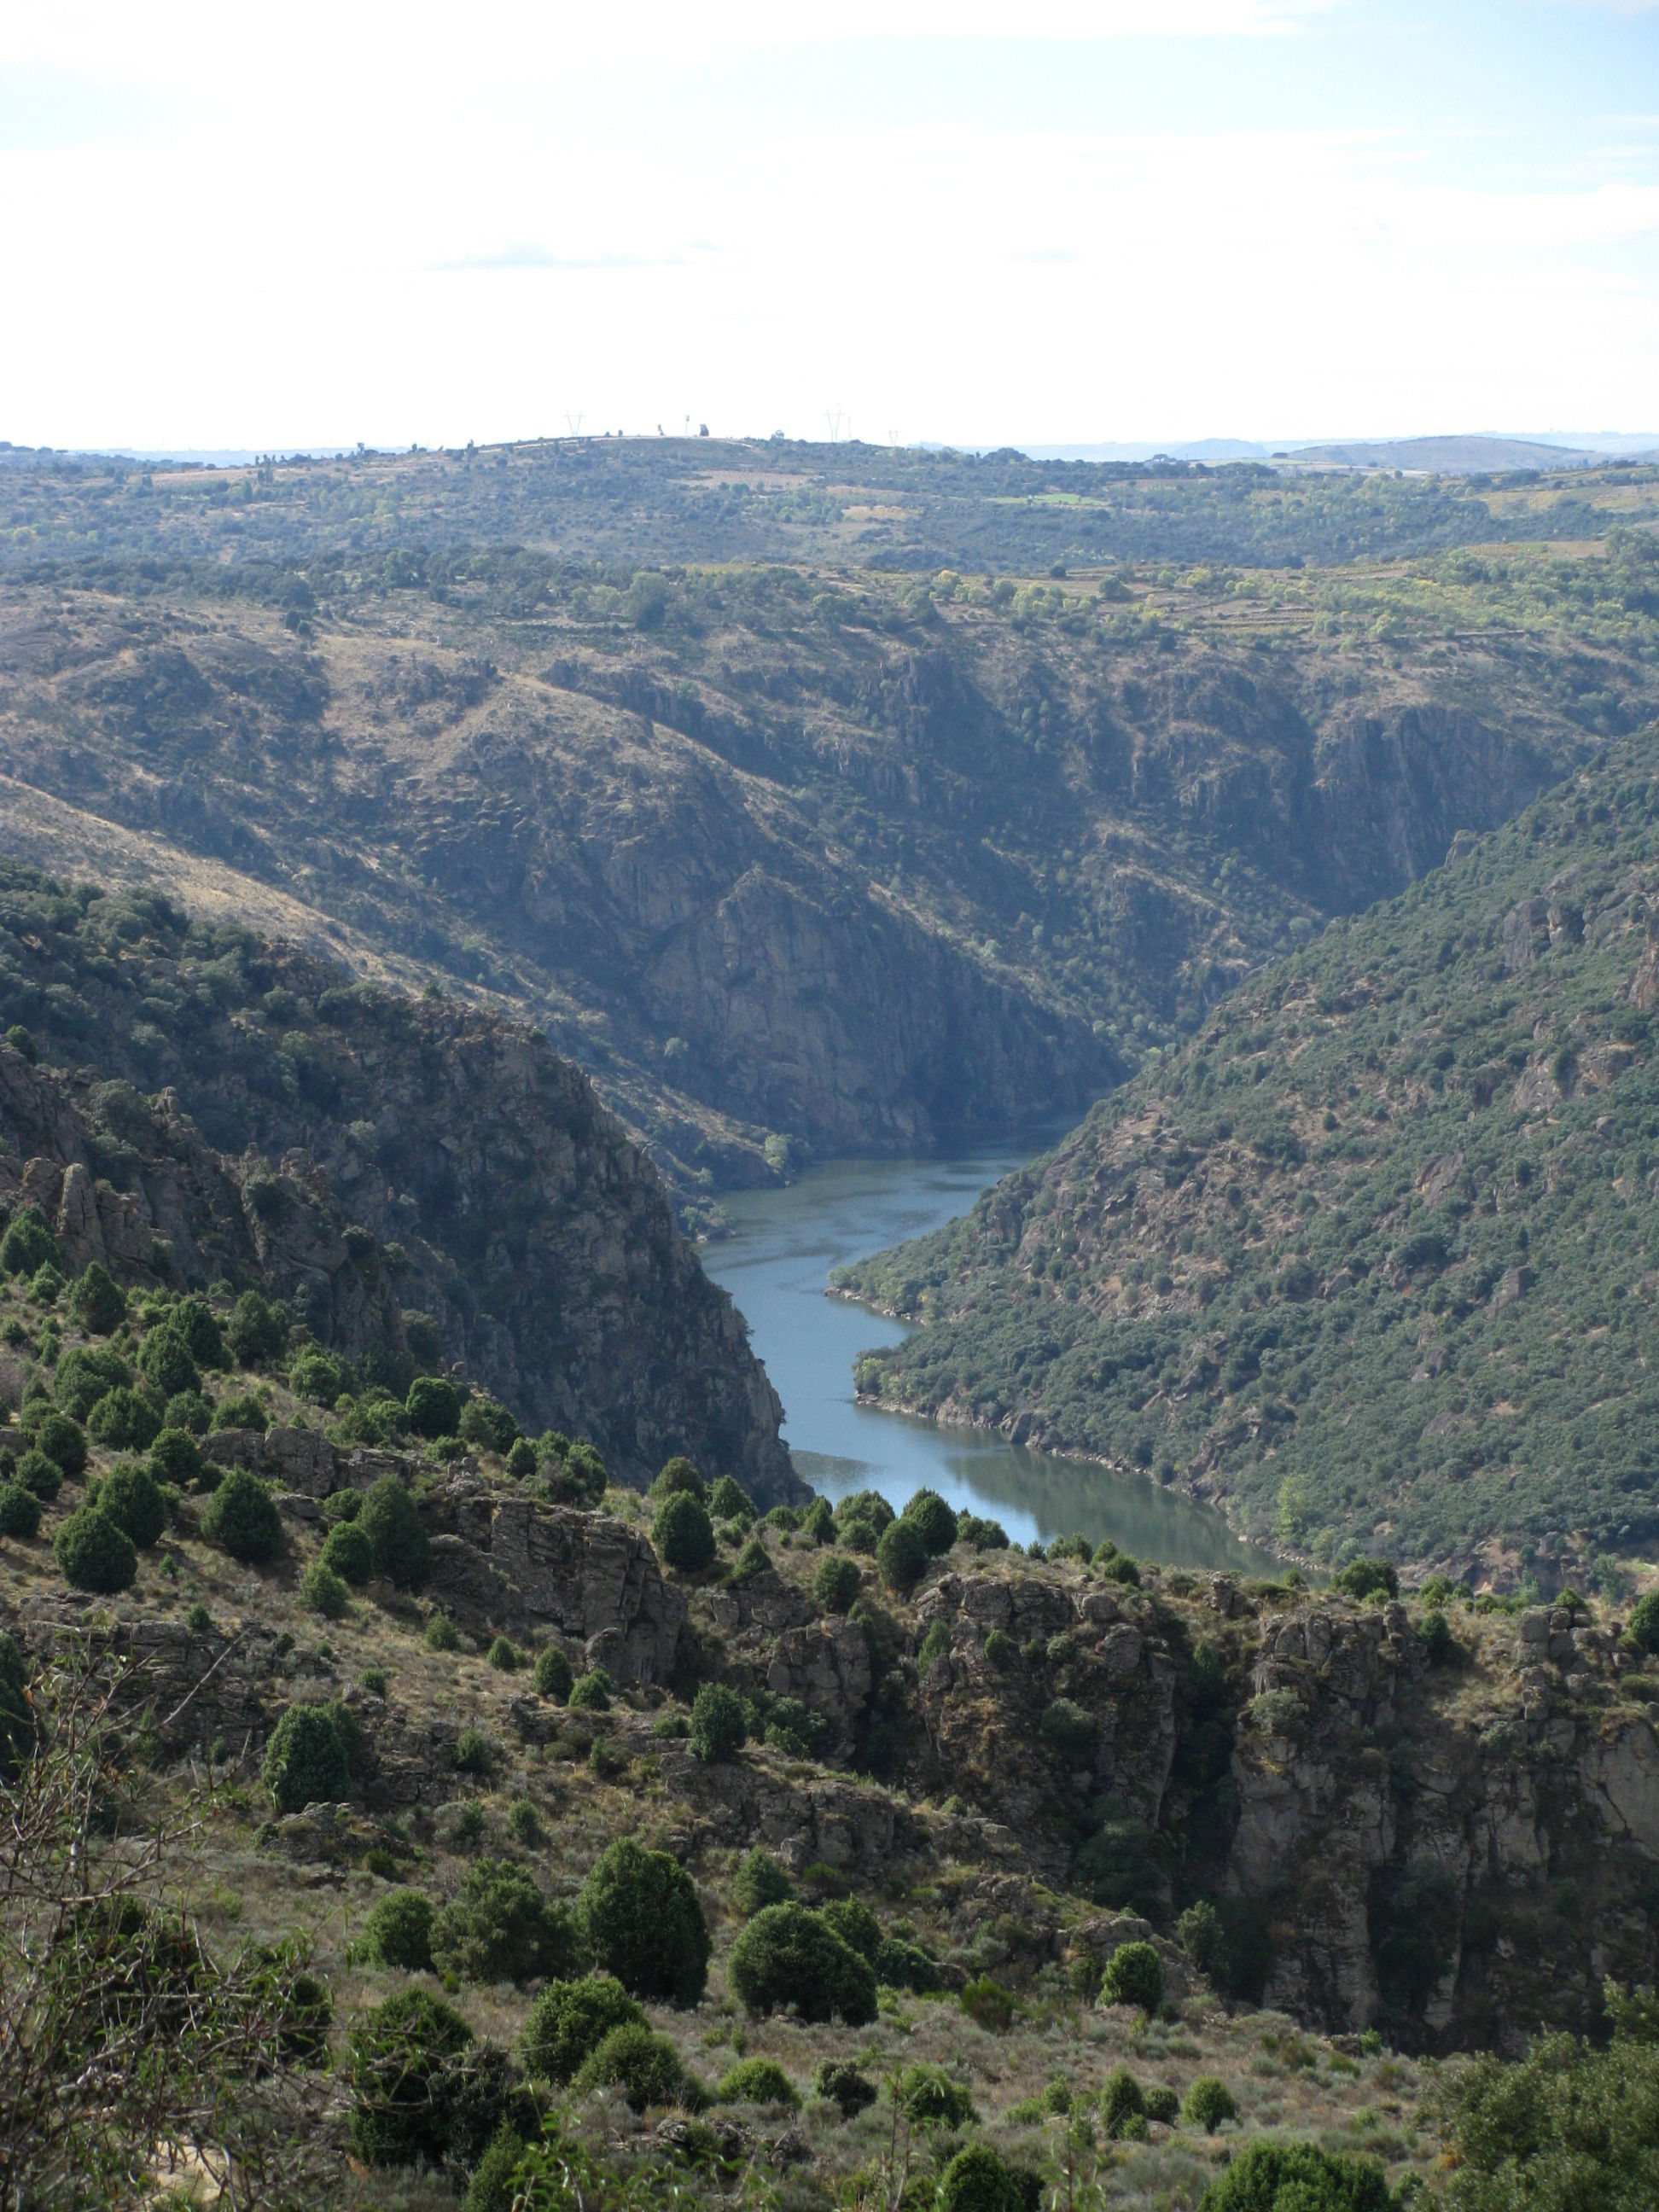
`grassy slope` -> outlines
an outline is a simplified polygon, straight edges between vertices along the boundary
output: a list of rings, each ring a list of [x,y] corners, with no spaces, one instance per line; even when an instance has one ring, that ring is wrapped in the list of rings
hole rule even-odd
[[[901,1347],[866,1359],[860,1382],[886,1402],[1007,1426],[1051,1446],[1147,1464],[1220,1500],[1249,1534],[1328,1559],[1357,1547],[1510,1571],[1517,1561],[1558,1571],[1599,1554],[1649,1551],[1659,1535],[1659,1387],[1650,1370],[1659,1223],[1659,1066],[1652,1029],[1655,888],[1659,885],[1659,732],[1624,741],[1462,859],[1257,978],[1220,1006],[1198,1036],[1097,1109],[1055,1152],[988,1194],[963,1221],[849,1272],[849,1288],[929,1324]]]

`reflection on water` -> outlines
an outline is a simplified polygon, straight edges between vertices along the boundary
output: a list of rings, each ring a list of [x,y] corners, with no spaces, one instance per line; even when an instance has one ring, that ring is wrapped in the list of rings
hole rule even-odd
[[[801,1475],[830,1498],[872,1486],[899,1507],[919,1486],[933,1486],[954,1504],[998,1518],[1018,1542],[1080,1530],[1094,1543],[1107,1536],[1135,1555],[1183,1566],[1273,1572],[1273,1559],[1237,1541],[1218,1513],[1167,1492],[1148,1479],[1116,1475],[1093,1464],[1016,1446],[1002,1439],[856,1406],[852,1391],[852,1362],[861,1349],[901,1341],[908,1328],[823,1293],[832,1267],[936,1226],[968,1209],[982,1189],[1030,1156],[1006,1147],[953,1160],[836,1162],[811,1169],[787,1189],[735,1194],[723,1200],[736,1233],[703,1255],[708,1273],[731,1291],[787,1410],[785,1432]]]

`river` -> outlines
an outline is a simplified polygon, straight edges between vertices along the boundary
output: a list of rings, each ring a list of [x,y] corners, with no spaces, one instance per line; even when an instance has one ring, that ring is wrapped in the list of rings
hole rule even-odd
[[[1273,1574],[1278,1562],[1237,1540],[1219,1514],[1139,1476],[1117,1475],[1095,1464],[1013,1445],[1007,1440],[856,1405],[850,1376],[859,1351],[902,1340],[909,1327],[823,1293],[831,1268],[939,1225],[968,1209],[982,1189],[1030,1157],[1029,1148],[1004,1148],[928,1160],[839,1161],[811,1167],[789,1187],[726,1195],[733,1235],[702,1252],[706,1272],[731,1291],[786,1409],[785,1435],[800,1474],[832,1500],[858,1488],[876,1488],[898,1509],[920,1486],[932,1486],[955,1505],[996,1518],[1019,1543],[1079,1531],[1095,1543],[1107,1537],[1135,1556],[1184,1567]]]

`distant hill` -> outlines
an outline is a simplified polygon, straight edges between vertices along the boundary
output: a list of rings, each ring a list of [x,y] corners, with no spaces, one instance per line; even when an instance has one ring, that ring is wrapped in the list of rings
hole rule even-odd
[[[1334,443],[1289,448],[1288,456],[1292,461],[1366,469],[1387,468],[1465,474],[1528,469],[1546,470],[1595,465],[1603,456],[1589,451],[1513,439],[1471,434]]]

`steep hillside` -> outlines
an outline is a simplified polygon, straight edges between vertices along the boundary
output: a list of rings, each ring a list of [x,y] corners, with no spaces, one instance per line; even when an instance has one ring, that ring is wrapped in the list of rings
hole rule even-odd
[[[140,1279],[200,1281],[261,1268],[321,1342],[355,1353],[367,1332],[409,1344],[416,1358],[457,1360],[527,1422],[590,1436],[621,1474],[641,1478],[674,1450],[692,1449],[733,1470],[768,1498],[799,1494],[778,1434],[779,1408],[726,1293],[708,1282],[653,1170],[578,1073],[531,1031],[475,1008],[356,984],[339,968],[234,927],[194,923],[155,893],[108,897],[9,866],[0,871],[0,1026],[73,1074],[33,1070],[9,1047],[3,1124],[15,1179],[72,1235],[88,1202],[100,1217],[74,1249]],[[349,1257],[354,1238],[368,1251],[366,1278]]]
[[[1099,1107],[1055,1152],[988,1194],[963,1222],[846,1273],[847,1288],[928,1324],[907,1343],[863,1362],[860,1387],[884,1403],[999,1426],[1030,1442],[1143,1464],[1223,1503],[1242,1530],[1322,1561],[1374,1548],[1505,1583],[1593,1572],[1604,1554],[1649,1556],[1659,1537],[1659,1398],[1651,1372],[1659,1230],[1659,1061],[1652,1024],[1659,993],[1659,731],[1627,739],[1427,880],[1263,974],[1218,1007],[1198,1036]]]
[[[1595,746],[1659,707],[1651,540],[1627,533],[1570,560],[1460,555],[1416,569],[1253,576],[1206,571],[988,584],[946,574],[926,587],[780,568],[586,576],[520,550],[366,563],[319,552],[300,569],[106,568],[100,585],[9,586],[1,645],[0,768],[30,802],[0,810],[9,849],[64,872],[119,860],[132,879],[282,906],[355,958],[421,964],[542,1024],[668,1165],[679,1189],[768,1175],[796,1146],[908,1149],[1088,1103],[1152,1042],[1189,1030],[1227,986],[1331,915],[1397,889],[1441,860],[1457,832],[1494,826]]]

